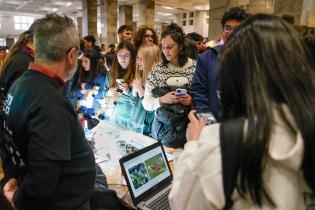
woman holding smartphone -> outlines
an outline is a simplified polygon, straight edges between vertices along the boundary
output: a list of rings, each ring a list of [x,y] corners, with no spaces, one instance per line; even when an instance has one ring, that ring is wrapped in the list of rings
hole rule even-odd
[[[314,96],[315,88],[315,77],[314,64],[309,58],[310,54],[291,25],[278,17],[262,14],[258,14],[251,17],[232,33],[222,49],[219,61],[219,74],[222,94],[223,124],[237,122],[236,127],[239,123],[236,118],[245,118],[245,122],[238,131],[241,133],[239,142],[235,136],[228,139],[226,145],[223,137],[226,130],[229,134],[233,133],[233,125],[224,130],[217,124],[204,127],[204,121],[197,120],[193,111],[189,114],[190,122],[187,134],[189,142],[185,145],[185,149],[178,161],[171,191],[169,195],[172,210],[186,210],[190,209],[207,210],[221,209],[264,210],[293,210],[312,209],[314,205],[315,181],[315,146],[314,142],[315,130],[315,100]],[[235,160],[236,164],[222,163],[230,154],[224,151],[236,151]],[[228,172],[235,182],[224,178],[224,171]],[[226,198],[225,193],[227,188],[232,189],[232,195]]]
[[[196,61],[188,58],[184,43],[184,34],[182,29],[176,24],[172,22],[161,35],[162,55],[162,62],[156,65],[149,74],[146,83],[144,97],[142,103],[145,109],[149,111],[155,111],[155,115],[152,126],[152,137],[160,141],[165,145],[171,147],[183,147],[186,141],[186,129],[188,121],[187,115],[191,105],[192,105],[192,98],[189,92],[193,75],[196,65]],[[176,96],[175,93],[176,88],[187,89],[187,94]]]
[[[109,72],[109,95],[113,95],[119,92],[120,96],[116,102],[114,113],[114,120],[117,125],[127,126],[130,116],[131,106],[130,101],[130,87],[133,80],[135,76],[135,52],[134,48],[130,42],[124,41],[118,45],[112,68]]]

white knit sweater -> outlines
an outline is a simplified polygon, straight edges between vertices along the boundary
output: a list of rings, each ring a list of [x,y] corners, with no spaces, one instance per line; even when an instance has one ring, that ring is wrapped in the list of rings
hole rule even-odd
[[[148,76],[145,88],[144,98],[142,102],[144,108],[149,111],[153,111],[160,107],[159,99],[153,97],[152,92],[153,88],[159,87],[170,86],[181,87],[185,85],[191,86],[193,76],[196,66],[196,60],[188,59],[187,63],[183,67],[179,67],[175,66],[170,63],[166,65],[158,64],[151,70]]]

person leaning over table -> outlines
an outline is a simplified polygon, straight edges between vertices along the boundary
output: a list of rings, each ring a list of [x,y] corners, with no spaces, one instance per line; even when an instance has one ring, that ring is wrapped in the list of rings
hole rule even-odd
[[[132,82],[132,90],[130,96],[130,104],[132,105],[130,117],[128,124],[128,127],[132,129],[137,132],[143,133],[144,135],[151,136],[151,128],[154,116],[154,111],[146,111],[143,106],[142,102],[144,95],[144,85],[147,79],[147,76],[151,70],[155,65],[161,61],[161,54],[160,50],[158,46],[154,44],[144,44],[138,49],[137,56],[137,61],[135,78]]]
[[[79,110],[83,111],[83,113],[87,114],[91,117],[98,117],[97,110],[103,108],[102,102],[105,98],[108,88],[106,85],[109,79],[108,78],[107,73],[104,66],[104,62],[100,58],[100,53],[85,53],[81,60],[81,65],[78,70],[80,73],[77,87],[75,95],[78,99]]]
[[[305,46],[298,37],[292,26],[280,18],[271,15],[259,14],[251,17],[235,30],[229,38],[223,48],[219,63],[220,81],[222,85],[223,122],[240,117],[246,117],[242,141],[238,152],[240,164],[236,178],[236,187],[231,197],[234,204],[230,209],[255,210],[259,209],[270,210],[274,209],[283,210],[305,210],[314,208],[315,176],[315,146],[314,142],[315,130],[315,79],[314,64],[308,61],[308,53]],[[193,110],[189,115],[190,122],[187,134],[189,140],[176,165],[172,189],[169,195],[171,209],[176,210],[196,209],[200,210],[223,209],[226,203],[223,189],[222,154],[220,146],[219,124],[204,127],[204,122],[197,119]],[[234,149],[230,144],[226,144],[230,152]]]
[[[35,30],[35,62],[31,64],[29,68],[11,87],[8,92],[5,103],[5,137],[6,151],[10,158],[12,167],[10,171],[5,170],[2,189],[5,197],[18,210],[41,210],[45,209],[54,210],[68,209],[89,210],[89,198],[92,192],[95,180],[95,161],[93,153],[85,138],[83,130],[78,120],[74,109],[62,92],[66,81],[72,77],[77,68],[79,41],[79,35],[74,23],[69,17],[49,14],[40,20]]]
[[[105,80],[108,82],[105,86],[109,88],[106,94],[110,96],[119,94],[119,97],[116,103],[114,113],[115,117],[114,122],[119,125],[126,126],[126,128],[130,117],[131,108],[130,99],[130,90],[131,84],[135,76],[135,64],[136,56],[134,48],[132,44],[128,41],[124,41],[119,44],[117,48],[117,52],[115,55],[113,64],[109,73],[109,80]]]

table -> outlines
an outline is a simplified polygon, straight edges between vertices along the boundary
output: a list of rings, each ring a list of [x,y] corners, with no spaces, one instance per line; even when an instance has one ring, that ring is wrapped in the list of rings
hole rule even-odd
[[[124,127],[118,126],[106,121],[101,121],[93,131],[93,136],[92,138],[95,143],[95,155],[96,163],[98,163],[102,170],[105,175],[106,175],[109,188],[115,190],[117,193],[118,197],[122,199],[125,203],[134,208],[135,208],[132,201],[125,181],[120,168],[119,159],[129,153],[134,149],[141,149],[152,144],[156,142],[156,140],[130,130]],[[176,152],[176,149],[164,147],[171,166],[172,171],[174,171],[173,158],[172,154]]]

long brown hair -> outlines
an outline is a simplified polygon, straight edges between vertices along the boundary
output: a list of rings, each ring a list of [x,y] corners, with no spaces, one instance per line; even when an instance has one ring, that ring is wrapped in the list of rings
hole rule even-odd
[[[158,63],[162,60],[161,53],[161,52],[158,46],[154,44],[145,44],[140,47],[137,54],[137,59],[139,55],[140,56],[142,57],[144,66],[143,65],[143,70],[140,70],[137,64],[136,69],[136,74],[135,72],[136,78],[141,78],[145,82],[148,75],[152,68]]]
[[[119,71],[121,68],[121,67],[118,61],[117,54],[120,50],[125,49],[127,49],[130,53],[130,61],[127,67],[127,71],[124,76],[123,78],[126,83],[130,86],[132,81],[135,77],[135,51],[133,46],[130,42],[126,41],[123,41],[118,45],[114,60],[113,65],[109,73],[110,81],[110,87],[115,87],[117,86],[116,82],[117,76],[118,78]]]
[[[35,21],[34,21],[27,31],[24,32],[20,34],[18,40],[13,44],[0,67],[0,76],[2,75],[5,68],[5,67],[14,56],[19,52],[21,47],[25,46],[30,43],[33,43],[33,40],[35,29],[39,21],[37,20]]]
[[[136,34],[135,34],[133,42],[136,49],[138,49],[142,44],[143,39],[146,34],[147,29],[148,30],[152,32],[153,34],[153,44],[158,44],[158,38],[157,34],[155,30],[149,27],[145,26],[137,30]]]

